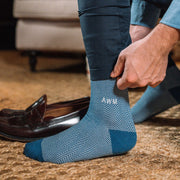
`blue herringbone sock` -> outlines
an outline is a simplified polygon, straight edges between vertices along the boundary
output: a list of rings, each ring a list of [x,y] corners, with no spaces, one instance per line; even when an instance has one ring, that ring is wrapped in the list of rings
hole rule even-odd
[[[128,151],[133,148],[136,142],[136,134],[134,124],[130,110],[128,99],[128,95],[127,91],[120,91],[117,89],[115,80],[103,80],[99,81],[91,81],[91,99],[89,109],[87,113],[83,119],[76,125],[54,136],[42,139],[42,140],[29,143],[25,146],[24,154],[29,157],[40,161],[44,161],[56,163],[62,163],[91,159],[99,157],[122,154]]]
[[[167,70],[166,76],[163,82],[155,88],[153,88],[149,86],[146,90],[142,97],[140,99],[133,107],[131,110],[133,117],[135,123],[139,123],[142,122],[150,117],[151,117],[168,109],[180,103],[180,72],[174,63],[170,56],[169,57],[169,62]]]

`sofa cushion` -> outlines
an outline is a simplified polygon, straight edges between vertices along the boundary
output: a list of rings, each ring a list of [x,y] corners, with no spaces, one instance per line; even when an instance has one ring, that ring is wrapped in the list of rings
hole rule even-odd
[[[14,3],[14,9],[13,11],[14,17],[19,18],[23,18],[42,19],[56,20],[67,19],[77,19],[78,21],[78,9],[77,0],[15,0]]]
[[[19,20],[17,25],[16,34],[16,48],[20,50],[38,50],[59,51],[69,51],[84,52],[85,50],[79,22],[74,21],[76,22],[71,23],[67,22],[42,21],[37,20]]]

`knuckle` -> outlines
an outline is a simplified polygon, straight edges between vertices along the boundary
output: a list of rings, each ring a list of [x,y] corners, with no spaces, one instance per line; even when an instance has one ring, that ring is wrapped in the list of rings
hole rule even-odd
[[[124,57],[125,54],[125,50],[122,50],[119,54],[118,58]]]
[[[123,54],[122,55],[122,51],[121,51],[118,57],[119,60],[121,58]]]
[[[152,83],[150,84],[149,85],[149,86],[154,87],[156,87],[156,84]]]
[[[117,84],[117,86],[119,90],[123,90],[123,88],[121,84]]]
[[[150,85],[150,86],[154,88],[160,84],[162,82],[160,81],[154,81],[148,85]]]
[[[126,81],[131,84],[136,83],[138,79],[137,76],[135,76],[129,75],[128,77],[127,75]]]
[[[121,83],[119,81],[118,79],[117,84],[118,89],[122,88],[121,87]]]
[[[154,88],[160,84],[154,84],[150,85],[150,86]]]
[[[139,83],[138,84],[139,87],[143,87],[147,86],[148,83],[145,81],[143,81]]]
[[[148,83],[151,87],[152,86],[158,83],[156,82],[158,81],[150,81],[152,82]]]
[[[123,81],[118,81],[117,84],[118,89],[123,90],[125,89],[126,82],[125,81],[121,82]]]

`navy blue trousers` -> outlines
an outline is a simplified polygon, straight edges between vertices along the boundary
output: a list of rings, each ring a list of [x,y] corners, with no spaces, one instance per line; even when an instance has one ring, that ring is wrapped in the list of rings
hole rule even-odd
[[[90,69],[90,76],[93,81],[110,79],[110,74],[117,60],[119,53],[131,43],[131,39],[129,34],[130,16],[130,0],[78,0],[79,12],[80,22],[87,56]]]

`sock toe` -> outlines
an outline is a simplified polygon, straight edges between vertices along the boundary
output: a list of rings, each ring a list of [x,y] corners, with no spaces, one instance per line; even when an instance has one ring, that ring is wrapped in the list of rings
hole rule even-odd
[[[38,141],[31,142],[26,144],[24,150],[24,155],[26,155],[26,156],[35,160],[37,160],[41,162],[45,161],[44,160],[42,156],[42,151],[41,144],[42,140],[36,140]]]

